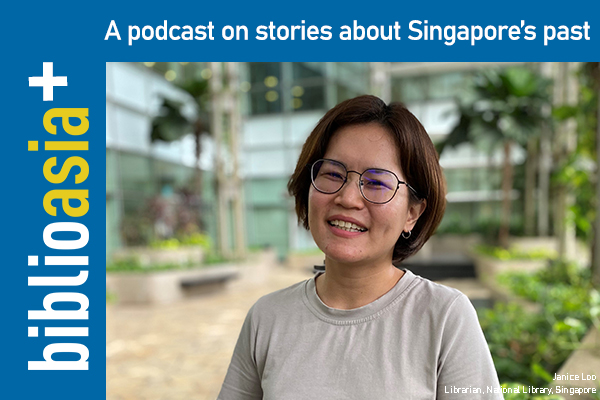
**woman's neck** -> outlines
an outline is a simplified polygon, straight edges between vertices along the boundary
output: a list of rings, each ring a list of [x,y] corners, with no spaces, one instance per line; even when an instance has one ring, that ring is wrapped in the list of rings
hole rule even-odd
[[[316,287],[317,293],[321,300],[329,307],[339,309],[352,309],[361,307],[374,301],[392,289],[404,274],[404,271],[397,268],[391,263],[373,267],[341,265],[330,261],[326,261],[326,272],[318,277],[316,281]]]

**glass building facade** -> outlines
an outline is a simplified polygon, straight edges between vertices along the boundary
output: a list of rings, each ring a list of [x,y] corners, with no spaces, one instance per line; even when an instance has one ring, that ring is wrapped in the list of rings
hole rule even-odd
[[[279,256],[284,257],[290,251],[303,251],[313,249],[315,245],[310,234],[297,224],[293,200],[287,193],[287,182],[294,169],[303,143],[318,121],[329,108],[346,99],[369,92],[369,66],[365,63],[246,63],[242,73],[241,89],[247,93],[243,100],[244,119],[241,151],[245,188],[248,245],[256,247],[271,246],[277,249]]]
[[[296,62],[268,63],[240,63],[237,91],[242,113],[239,148],[231,150],[239,154],[243,190],[247,244],[251,247],[272,246],[282,258],[290,251],[308,251],[316,247],[310,234],[297,224],[293,201],[287,193],[287,184],[305,139],[326,111],[345,99],[374,92],[387,100],[403,102],[420,119],[435,143],[443,139],[456,121],[456,98],[472,96],[466,88],[474,68],[439,63],[439,68],[412,66],[408,63],[380,64],[385,72],[383,86],[387,87],[383,95],[375,90],[374,77],[377,72],[370,63],[304,63]],[[183,103],[193,115],[193,99],[174,84],[190,79],[209,80],[214,75],[208,63],[156,63],[107,64],[107,254],[122,246],[143,243],[140,232],[149,231],[148,210],[157,196],[165,203],[178,203],[194,178],[194,139],[190,135],[171,143],[152,143],[149,138],[150,126],[163,97]],[[448,183],[448,207],[442,226],[467,230],[475,225],[498,217],[500,201],[501,156],[469,145],[446,149],[440,160]],[[201,162],[203,173],[203,201],[195,205],[200,211],[202,228],[216,241],[217,232],[215,210],[216,199],[214,177],[214,144],[210,137],[205,137]],[[518,164],[524,160],[524,152],[515,151],[513,163]]]

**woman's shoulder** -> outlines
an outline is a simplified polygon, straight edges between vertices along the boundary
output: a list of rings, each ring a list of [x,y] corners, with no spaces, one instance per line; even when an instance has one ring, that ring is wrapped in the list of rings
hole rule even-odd
[[[429,280],[420,276],[409,273],[414,276],[414,282],[410,297],[412,297],[415,304],[419,304],[426,307],[428,310],[440,312],[448,312],[452,309],[458,309],[463,311],[467,308],[473,308],[467,296],[457,289],[446,286]]]
[[[426,294],[435,295],[441,299],[447,300],[456,298],[461,295],[463,295],[463,293],[456,289],[451,287],[434,282],[428,279],[415,274],[409,271],[406,272],[411,275],[412,275],[415,282],[414,287],[418,292],[422,292]]]
[[[250,313],[255,317],[266,315],[271,315],[282,312],[287,312],[302,304],[302,297],[307,283],[307,279],[290,286],[265,295],[259,298],[251,308]]]

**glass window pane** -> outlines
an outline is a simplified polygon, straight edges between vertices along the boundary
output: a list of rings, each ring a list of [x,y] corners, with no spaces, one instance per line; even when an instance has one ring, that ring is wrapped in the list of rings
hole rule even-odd
[[[279,90],[258,90],[250,92],[250,96],[251,114],[255,114],[277,113],[282,111],[282,106],[281,95]]]
[[[465,78],[465,74],[461,73],[447,73],[445,74],[430,76],[429,93],[430,99],[440,99],[453,98],[459,94],[464,86]]]
[[[427,100],[429,96],[428,89],[428,77],[412,77],[408,78],[392,79],[392,96],[394,101],[399,101],[407,103]]]
[[[322,77],[323,75],[322,67],[322,63],[299,63],[295,62],[297,63],[292,63],[293,79],[298,80],[309,78]]]
[[[273,77],[277,79],[277,81],[281,81],[280,63],[254,62],[256,63],[248,63],[249,70],[250,74],[250,82],[254,84],[265,84],[265,79],[268,77]]]
[[[302,87],[301,94],[303,95],[299,96],[295,96],[292,100],[292,105],[295,111],[299,111],[321,109],[325,108],[325,90],[324,86],[316,86],[312,87]],[[300,85],[295,87],[301,87]]]

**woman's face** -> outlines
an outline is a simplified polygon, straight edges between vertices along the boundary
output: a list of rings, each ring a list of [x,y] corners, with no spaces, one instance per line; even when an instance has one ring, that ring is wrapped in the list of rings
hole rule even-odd
[[[318,191],[311,185],[309,196],[308,219],[311,232],[316,243],[329,260],[349,264],[368,264],[391,263],[394,245],[403,231],[411,231],[424,208],[424,204],[409,205],[409,189],[402,184],[391,201],[384,204],[372,204],[362,197],[358,184],[359,174],[349,173],[348,180],[336,194],[325,194]],[[399,157],[395,142],[386,129],[375,123],[346,126],[336,132],[331,139],[324,157],[341,162],[349,170],[362,172],[370,168],[379,168],[391,171],[401,180],[405,180],[399,164]],[[351,222],[362,228],[360,232],[343,230],[331,223],[337,221]]]

